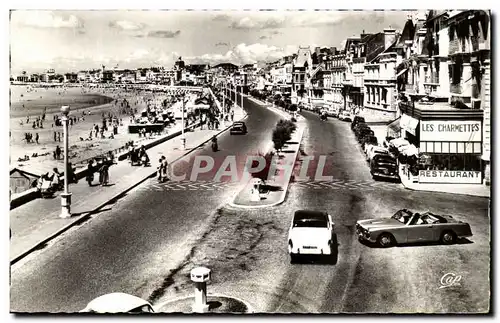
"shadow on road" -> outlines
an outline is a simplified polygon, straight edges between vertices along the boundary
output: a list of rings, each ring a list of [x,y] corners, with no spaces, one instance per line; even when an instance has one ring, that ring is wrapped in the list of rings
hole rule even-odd
[[[474,243],[474,242],[466,238],[462,238],[456,240],[455,244],[447,245],[440,242],[423,242],[407,243],[403,243],[392,246],[393,247],[415,247],[436,246],[448,246],[459,245],[470,244]],[[382,247],[376,243],[372,243],[364,240],[358,240],[360,243],[368,247],[373,248],[378,248],[382,249],[385,247]]]

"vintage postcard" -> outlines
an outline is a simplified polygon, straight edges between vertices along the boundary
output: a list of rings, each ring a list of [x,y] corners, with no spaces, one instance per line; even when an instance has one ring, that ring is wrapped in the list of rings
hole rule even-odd
[[[216,10],[10,10],[10,312],[15,313],[236,313],[241,314],[280,313],[485,314],[491,313],[491,232],[490,209],[491,173],[491,10],[429,10],[258,11]]]

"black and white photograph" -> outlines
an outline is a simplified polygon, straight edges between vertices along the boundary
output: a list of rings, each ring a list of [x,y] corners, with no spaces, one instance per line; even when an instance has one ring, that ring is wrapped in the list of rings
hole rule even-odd
[[[79,316],[132,313],[141,315],[286,314],[354,314],[492,314],[492,132],[491,91],[493,14],[490,9],[280,10],[55,9],[9,9],[9,17],[9,169],[9,301],[11,314],[74,313]]]

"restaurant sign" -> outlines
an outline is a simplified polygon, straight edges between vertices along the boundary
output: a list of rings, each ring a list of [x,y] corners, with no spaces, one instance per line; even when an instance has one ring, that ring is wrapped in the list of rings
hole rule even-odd
[[[469,120],[467,121],[443,121],[434,120],[430,121],[420,121],[420,141],[437,141],[460,142],[482,142],[482,122]]]
[[[419,183],[441,183],[464,184],[482,184],[482,175],[481,171],[461,171],[439,170],[419,170]]]

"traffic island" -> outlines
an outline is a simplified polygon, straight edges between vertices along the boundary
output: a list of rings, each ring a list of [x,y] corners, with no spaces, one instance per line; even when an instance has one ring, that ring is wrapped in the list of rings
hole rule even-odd
[[[263,177],[256,173],[249,172],[255,177],[249,179],[249,180],[240,192],[235,196],[233,200],[229,205],[236,208],[245,208],[247,209],[269,207],[278,205],[284,202],[300,148],[300,144],[306,125],[304,121],[300,121],[296,123],[297,128],[292,134],[290,139],[281,150],[281,152],[274,154],[271,160],[268,159],[269,153],[263,158],[266,159],[266,170]]]
[[[206,303],[208,307],[208,310],[202,314],[225,314],[230,313],[239,314],[252,313],[250,306],[238,299],[229,296],[209,295],[208,294]],[[195,301],[195,296],[191,297],[188,297],[167,302],[157,309],[156,312],[163,313],[172,313],[195,314],[201,314],[198,312],[193,310],[193,304]]]

